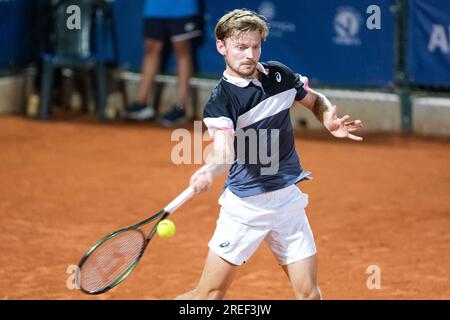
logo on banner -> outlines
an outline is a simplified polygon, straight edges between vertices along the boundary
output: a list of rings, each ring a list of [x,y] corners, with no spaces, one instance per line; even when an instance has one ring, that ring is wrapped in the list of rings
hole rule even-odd
[[[345,6],[347,7],[338,7],[337,12],[334,19],[334,28],[336,36],[333,38],[333,42],[339,45],[356,46],[361,46],[361,41],[359,37],[359,33],[361,26],[362,22],[362,18],[360,13],[353,8]]]
[[[447,35],[445,25],[433,24],[428,45],[428,51],[433,53],[437,50],[438,50],[445,54],[450,54],[450,24],[448,27],[448,38]]]
[[[295,23],[285,20],[276,20],[275,17],[277,13],[277,10],[274,2],[268,1],[263,1],[258,8],[258,13],[266,17],[270,25],[270,32],[269,36],[281,38],[289,35],[284,35],[287,33],[295,33],[297,29]]]
[[[263,15],[265,17],[270,20],[274,18],[276,13],[275,10],[275,5],[271,2],[264,1],[266,2],[262,2],[259,8],[259,14]]]

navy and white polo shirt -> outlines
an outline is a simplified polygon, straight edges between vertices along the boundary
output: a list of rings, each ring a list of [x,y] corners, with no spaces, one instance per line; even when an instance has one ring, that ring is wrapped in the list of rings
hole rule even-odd
[[[308,79],[293,72],[286,66],[278,62],[271,61],[264,63],[258,63],[258,79],[245,79],[228,76],[224,71],[224,76],[213,90],[204,110],[204,122],[212,139],[217,130],[227,130],[235,136],[234,143],[236,155],[225,184],[234,194],[240,197],[244,197],[277,190],[299,182],[309,177],[310,173],[302,169],[298,155],[295,148],[295,142],[289,111],[295,100],[302,100],[308,92]]]

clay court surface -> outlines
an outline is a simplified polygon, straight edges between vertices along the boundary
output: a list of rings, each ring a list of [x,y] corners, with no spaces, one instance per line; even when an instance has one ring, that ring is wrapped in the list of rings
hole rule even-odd
[[[207,243],[213,232],[219,209],[217,202],[225,179],[218,179],[210,191],[193,199],[175,213],[171,218],[177,225],[176,235],[171,239],[154,238],[141,262],[129,278],[109,293],[99,296],[89,296],[67,288],[68,267],[77,263],[86,250],[101,237],[117,228],[136,223],[164,206],[186,187],[190,176],[199,165],[173,165],[170,152],[176,143],[171,141],[171,131],[153,123],[138,124],[119,121],[101,124],[91,117],[69,116],[47,122],[26,119],[18,116],[1,116],[0,124],[0,299],[170,299],[192,288],[199,278],[207,251]],[[322,133],[296,132],[297,146],[304,167],[314,173],[314,180],[301,184],[300,188],[311,197],[307,212],[316,239],[319,263],[319,283],[325,299],[450,299],[450,141],[393,135],[366,135],[363,143],[341,141]],[[288,280],[264,244],[248,263],[241,268],[226,299],[293,299]],[[369,266],[377,266],[381,272],[381,288],[369,290],[367,284]]]

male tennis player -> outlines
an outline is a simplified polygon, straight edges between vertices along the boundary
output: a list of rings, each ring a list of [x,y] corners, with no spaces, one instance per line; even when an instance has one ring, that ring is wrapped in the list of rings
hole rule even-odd
[[[289,279],[297,299],[321,299],[321,293],[317,283],[316,271],[317,267],[315,242],[305,212],[309,197],[300,191],[296,183],[309,178],[309,172],[302,169],[296,150],[289,112],[290,107],[297,101],[312,111],[330,133],[336,137],[359,141],[363,139],[350,133],[362,127],[361,120],[348,121],[349,116],[337,117],[336,109],[325,96],[309,88],[307,78],[295,73],[279,62],[260,63],[261,43],[269,35],[265,18],[251,11],[238,9],[221,17],[215,29],[217,51],[225,58],[226,67],[221,80],[213,91],[204,111],[204,121],[213,140],[213,152],[207,163],[192,176],[190,182],[197,193],[207,190],[212,183],[213,177],[228,173],[224,191],[219,200],[221,209],[215,232],[209,243],[209,251],[201,278],[195,289],[182,295],[177,299],[220,299],[224,297],[239,266],[249,260],[262,241],[266,242]],[[251,162],[252,154],[242,154],[241,146],[245,144],[245,152],[256,152],[259,156],[271,153],[271,159],[278,161],[275,170],[262,171],[270,164],[261,160]],[[253,150],[255,144],[241,142],[251,136],[254,131],[258,138],[257,149]]]

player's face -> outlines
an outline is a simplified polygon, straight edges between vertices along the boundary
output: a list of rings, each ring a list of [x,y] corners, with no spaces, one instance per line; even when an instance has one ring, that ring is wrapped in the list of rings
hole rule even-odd
[[[246,78],[251,77],[255,77],[257,73],[257,66],[261,53],[261,34],[257,31],[251,31],[232,37],[225,39],[225,41],[217,40],[217,50],[224,56],[227,67],[227,73],[232,76]]]

